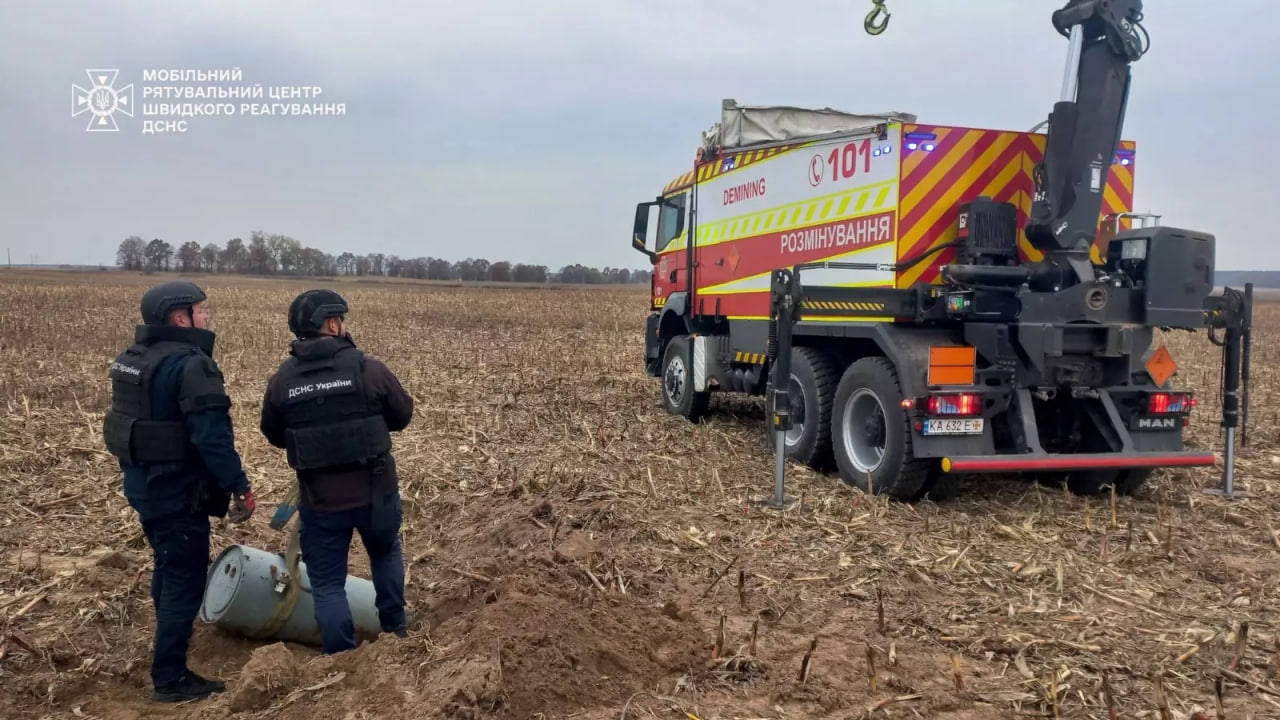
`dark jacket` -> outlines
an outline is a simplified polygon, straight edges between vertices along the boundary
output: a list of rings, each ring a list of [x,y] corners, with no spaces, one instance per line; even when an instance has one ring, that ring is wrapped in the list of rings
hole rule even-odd
[[[339,511],[361,507],[398,490],[398,475],[393,455],[389,451],[380,465],[350,464],[296,472],[300,487],[300,506],[323,511]],[[371,405],[381,412],[391,432],[403,430],[413,417],[413,399],[402,387],[397,378],[381,360],[365,354],[364,383],[365,395]],[[282,449],[286,447],[286,430],[282,412],[285,402],[278,369],[269,379],[264,396],[259,429],[271,445]],[[291,355],[304,361],[333,354],[335,347],[356,346],[348,334],[342,338],[330,337],[308,338],[294,341],[289,349]]]
[[[183,394],[183,377],[190,372],[202,372],[205,366],[217,367],[212,359],[213,333],[192,328],[149,326],[142,325],[134,332],[137,340],[186,338],[202,350],[193,356],[171,355],[162,361],[154,377],[151,393],[152,416],[160,420],[184,420],[190,441],[197,451],[196,457],[186,462],[154,465],[134,465],[120,462],[126,499],[144,521],[171,514],[200,512],[219,517],[225,516],[231,493],[247,492],[249,484],[234,444],[234,435],[229,410],[230,400],[223,395],[222,402],[210,402],[207,396],[202,404],[193,404],[185,414],[179,405]],[[221,392],[221,383],[217,382],[214,389]]]

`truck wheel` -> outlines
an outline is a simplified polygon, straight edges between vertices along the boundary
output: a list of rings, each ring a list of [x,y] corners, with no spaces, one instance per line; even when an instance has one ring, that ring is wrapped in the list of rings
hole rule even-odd
[[[913,458],[909,419],[902,406],[902,393],[892,364],[884,357],[866,357],[855,362],[846,370],[836,390],[831,413],[832,448],[843,480],[859,489],[909,502],[919,499],[929,480],[930,460]]]
[[[692,422],[697,422],[705,415],[709,406],[710,395],[709,391],[695,392],[693,384],[690,337],[684,335],[671,338],[667,343],[662,361],[661,376],[663,404],[667,412],[683,417]]]
[[[790,384],[788,388],[793,426],[785,435],[786,456],[819,471],[829,468],[831,463],[831,411],[838,374],[835,364],[827,354],[810,347],[792,347]],[[766,415],[772,406],[772,383],[770,382],[766,394]],[[776,437],[770,426],[766,424],[770,447],[775,447]]]

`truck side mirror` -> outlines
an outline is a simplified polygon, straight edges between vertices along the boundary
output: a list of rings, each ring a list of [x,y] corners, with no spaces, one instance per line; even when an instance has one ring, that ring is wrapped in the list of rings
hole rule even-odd
[[[656,265],[656,253],[646,248],[647,227],[650,209],[659,204],[656,200],[637,204],[633,228],[633,235],[632,244],[635,249],[647,255],[652,263]]]

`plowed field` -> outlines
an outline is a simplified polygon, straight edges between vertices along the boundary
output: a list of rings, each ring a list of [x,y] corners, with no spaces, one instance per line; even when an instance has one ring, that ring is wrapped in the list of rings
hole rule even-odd
[[[907,506],[861,493],[835,478],[792,467],[787,490],[803,503],[779,514],[753,502],[772,493],[772,459],[760,401],[715,398],[708,421],[697,426],[663,413],[657,380],[643,375],[644,288],[461,288],[414,284],[332,282],[353,306],[349,327],[358,345],[387,362],[416,400],[415,420],[394,442],[404,501],[407,596],[420,621],[407,640],[385,637],[333,658],[308,647],[247,640],[198,622],[190,658],[193,669],[227,680],[228,692],[205,701],[169,707],[148,701],[151,630],[150,554],[100,437],[110,360],[131,341],[141,291],[161,278],[108,273],[0,273],[0,718],[463,718],[615,720],[619,718],[1107,718],[1110,702],[1119,718],[1279,718],[1280,452],[1276,452],[1280,305],[1258,309],[1249,440],[1238,461],[1238,484],[1249,496],[1230,502],[1200,492],[1220,483],[1220,470],[1162,472],[1138,496],[1085,498],[1016,478],[968,479],[955,499]],[[287,351],[286,306],[298,291],[322,283],[203,277],[218,334],[216,354],[233,397],[237,444],[259,497],[259,512],[245,527],[214,521],[214,554],[234,543],[283,553],[289,536],[266,525],[292,482],[284,457],[256,431],[263,384]],[[1168,336],[1182,381],[1202,399],[1188,431],[1193,447],[1221,449],[1217,386],[1220,351],[1201,333]],[[357,539],[351,553],[351,573],[367,578],[367,560]]]

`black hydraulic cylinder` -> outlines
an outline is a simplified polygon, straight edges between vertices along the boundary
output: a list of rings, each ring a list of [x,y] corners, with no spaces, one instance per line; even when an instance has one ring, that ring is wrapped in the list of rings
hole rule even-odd
[[[1144,53],[1141,0],[1071,0],[1066,7],[1053,14],[1054,28],[1071,39],[1062,97],[1050,115],[1044,154],[1034,173],[1035,188],[1031,210],[1023,232],[1031,245],[1045,254],[1047,260],[1060,260],[1070,271],[1067,284],[1091,281],[1095,276],[1088,252],[1095,239],[1107,176],[1122,133],[1131,76],[1128,66]]]
[[[1020,285],[1030,280],[1031,274],[1028,268],[1024,266],[946,265],[942,271],[945,278],[961,284],[977,284],[1012,287]]]
[[[1248,410],[1250,391],[1250,365],[1252,338],[1253,294],[1253,283],[1246,283],[1244,292],[1245,306],[1243,315],[1242,342],[1241,373],[1240,423],[1241,447],[1247,447]]]
[[[1225,429],[1223,493],[1226,497],[1231,497],[1234,491],[1234,469],[1236,430],[1239,420],[1239,393],[1241,370],[1242,329],[1239,324],[1234,323],[1226,328],[1224,340],[1224,371],[1222,387],[1223,409],[1222,425]]]
[[[771,430],[775,435],[775,495],[769,506],[779,509],[787,506],[784,483],[785,467],[785,433],[792,428],[793,421],[789,394],[793,330],[798,304],[798,276],[787,268],[773,271],[771,285],[771,320],[774,327],[772,341],[769,346],[772,357],[772,390],[770,420]]]
[[[774,272],[772,311],[775,324],[775,342],[771,348],[775,353],[773,360],[771,409],[770,418],[772,430],[784,432],[792,428],[790,409],[789,390],[791,370],[791,355],[795,306],[794,287],[795,276],[788,270],[782,269]]]
[[[1242,329],[1236,326],[1232,326],[1225,329],[1224,348],[1224,372],[1222,388],[1223,408],[1223,417],[1222,426],[1229,429],[1239,427],[1240,401],[1239,395],[1242,365]]]

